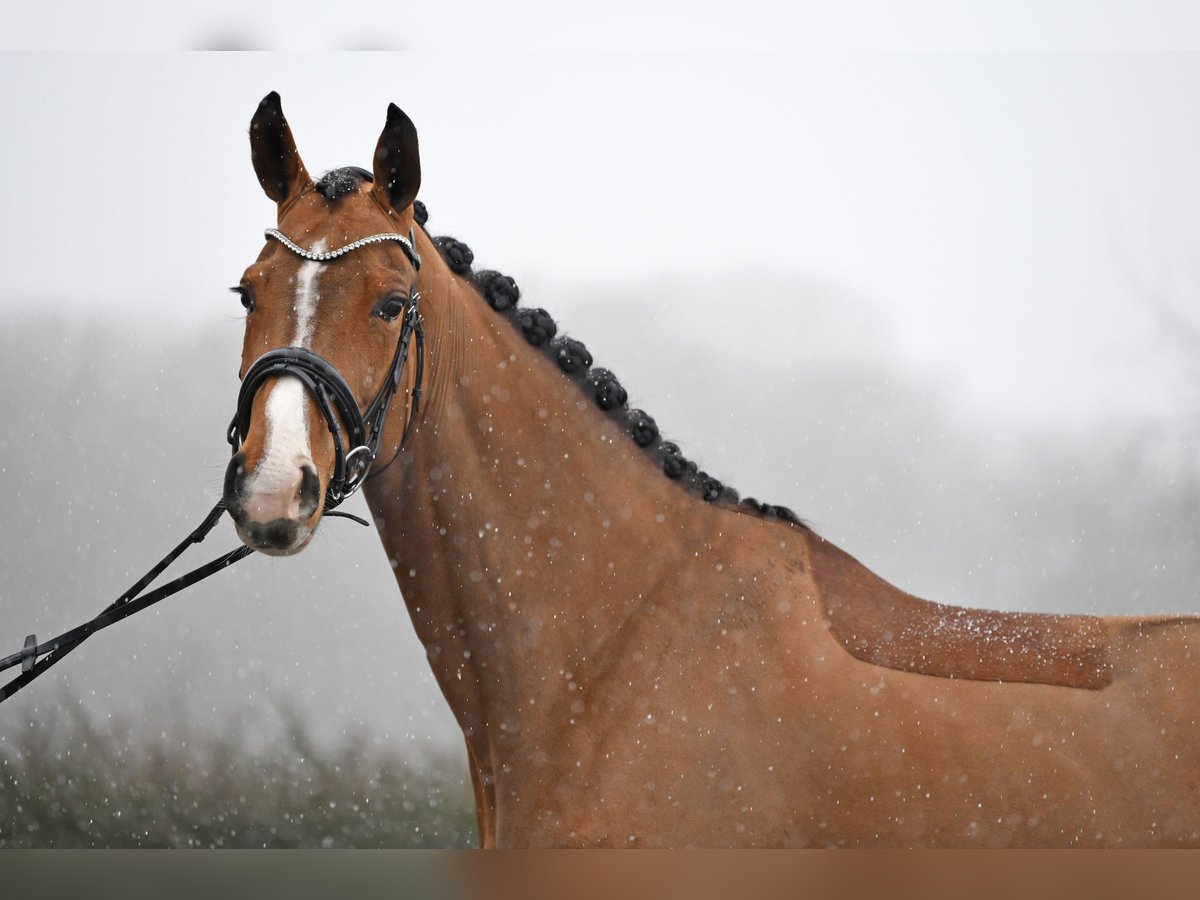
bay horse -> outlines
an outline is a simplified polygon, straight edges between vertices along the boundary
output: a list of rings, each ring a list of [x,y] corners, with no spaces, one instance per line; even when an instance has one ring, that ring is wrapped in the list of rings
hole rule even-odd
[[[1200,845],[1199,620],[1012,613],[959,608],[916,599],[882,580],[782,507],[741,498],[662,437],[652,417],[630,407],[621,383],[540,309],[523,306],[512,278],[475,269],[467,246],[426,231],[416,127],[391,105],[369,170],[343,167],[313,181],[302,161],[276,93],[260,103],[250,128],[253,169],[277,211],[277,224],[236,288],[247,310],[240,397],[224,497],[243,542],[281,556],[306,547],[323,516],[359,484],[433,673],[464,735],[482,846],[735,847],[1063,847]]]

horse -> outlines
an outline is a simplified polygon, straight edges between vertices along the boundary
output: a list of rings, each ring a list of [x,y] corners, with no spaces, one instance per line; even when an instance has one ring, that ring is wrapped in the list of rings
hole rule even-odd
[[[428,233],[416,128],[391,104],[370,170],[346,166],[313,180],[302,161],[276,92],[263,99],[249,127],[253,168],[278,217],[235,289],[247,310],[239,401],[223,498],[243,542],[262,552],[284,556],[301,551],[342,499],[359,486],[438,685],[464,736],[482,847],[1171,847],[1200,845],[1200,652],[1200,625],[1194,616],[1106,617],[1001,612],[954,607],[916,598],[889,584],[783,507],[744,498],[685,457],[581,342],[562,336],[549,313],[523,304],[513,278],[476,268],[466,244]]]

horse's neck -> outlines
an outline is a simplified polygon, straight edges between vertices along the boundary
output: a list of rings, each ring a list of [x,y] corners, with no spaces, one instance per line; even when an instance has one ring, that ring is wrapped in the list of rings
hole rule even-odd
[[[665,478],[631,439],[465,283],[451,276],[430,247],[430,273],[421,272],[428,337],[428,402],[404,451],[393,465],[368,482],[367,496],[415,626],[441,686],[469,736],[477,728],[514,727],[539,711],[533,701],[603,662],[607,644],[639,604],[686,542],[700,540],[713,512]]]

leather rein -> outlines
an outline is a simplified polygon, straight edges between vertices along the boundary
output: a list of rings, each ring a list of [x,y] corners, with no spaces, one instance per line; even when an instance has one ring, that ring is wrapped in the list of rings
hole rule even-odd
[[[295,376],[314,398],[328,426],[335,445],[335,468],[326,492],[324,514],[350,518],[367,526],[365,520],[333,509],[360,488],[377,459],[386,419],[399,385],[414,335],[418,346],[408,420],[394,455],[375,474],[384,470],[399,455],[414,424],[421,399],[424,364],[424,330],[419,308],[420,295],[414,278],[390,372],[373,400],[363,412],[344,378],[330,362],[304,347],[286,347],[266,352],[248,370],[240,387],[236,411],[226,434],[235,456],[247,434],[254,395],[269,377]],[[41,644],[33,634],[26,637],[22,650],[0,659],[0,671],[20,664],[22,673],[0,687],[0,702],[7,699],[66,656],[93,633],[154,604],[250,555],[254,550],[245,544],[144,595],[146,587],[192,544],[202,542],[227,510],[223,499],[218,501],[199,526],[149,571],[96,617]],[[411,230],[408,237],[390,232],[368,236],[324,254],[306,250],[275,228],[264,233],[304,259],[321,262],[332,260],[362,246],[387,240],[400,243],[416,272],[421,267]]]

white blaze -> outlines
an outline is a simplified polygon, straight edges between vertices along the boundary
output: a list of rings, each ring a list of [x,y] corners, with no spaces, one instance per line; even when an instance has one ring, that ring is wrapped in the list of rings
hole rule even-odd
[[[263,457],[257,469],[248,499],[247,510],[254,519],[264,521],[280,518],[294,518],[298,513],[298,503],[294,498],[300,482],[300,466],[311,463],[308,422],[305,406],[305,388],[299,380],[289,375],[278,379],[266,402],[267,437]],[[322,264],[315,261],[305,261],[298,270],[294,305],[295,331],[291,345],[310,348],[320,294],[317,286]],[[325,251],[325,240],[320,240],[311,247],[313,252],[319,253]]]
[[[315,261],[305,261],[300,267],[296,280],[296,298],[295,302],[296,322],[296,332],[292,342],[293,346],[309,347],[313,334],[313,324],[316,308],[320,297],[317,287],[317,280],[323,264]],[[325,242],[323,239],[316,242],[310,250],[315,253],[322,253],[325,249]]]

